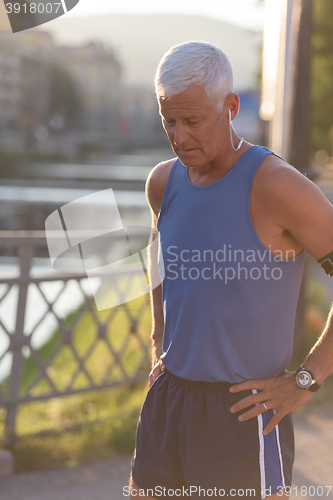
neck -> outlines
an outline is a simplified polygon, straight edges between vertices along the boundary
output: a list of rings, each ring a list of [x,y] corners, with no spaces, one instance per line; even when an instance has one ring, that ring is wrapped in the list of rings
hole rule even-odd
[[[208,184],[213,182],[224,176],[233,166],[247,149],[248,149],[252,146],[248,143],[244,141],[238,151],[236,151],[232,148],[230,139],[222,149],[218,158],[203,165],[196,167],[190,167],[188,170],[188,174],[190,179],[193,184],[202,185]],[[236,148],[241,140],[234,130],[233,133],[233,142]]]

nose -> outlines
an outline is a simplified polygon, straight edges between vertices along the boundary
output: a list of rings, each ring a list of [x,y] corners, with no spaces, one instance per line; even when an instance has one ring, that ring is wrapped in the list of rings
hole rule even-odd
[[[173,141],[176,146],[181,147],[186,141],[189,137],[189,134],[186,132],[185,127],[180,124],[177,124],[174,129],[173,140]]]

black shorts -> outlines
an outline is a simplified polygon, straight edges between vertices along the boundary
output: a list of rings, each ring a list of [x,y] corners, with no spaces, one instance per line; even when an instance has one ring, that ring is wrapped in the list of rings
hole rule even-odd
[[[147,494],[155,498],[187,498],[198,499],[207,496],[215,498],[228,497],[242,497],[260,499],[280,491],[286,486],[291,486],[291,478],[294,455],[294,438],[291,414],[286,415],[266,437],[261,432],[273,415],[273,410],[269,410],[256,418],[243,422],[238,421],[238,414],[231,414],[229,410],[233,404],[256,391],[245,391],[235,394],[229,392],[230,383],[195,382],[181,379],[166,369],[155,381],[148,392],[139,417],[136,440],[136,447],[132,459],[132,474],[134,483]]]

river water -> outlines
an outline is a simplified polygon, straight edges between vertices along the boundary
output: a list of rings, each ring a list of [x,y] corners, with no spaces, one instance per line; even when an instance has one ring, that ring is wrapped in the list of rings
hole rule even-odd
[[[112,188],[123,224],[127,226],[150,226],[150,214],[144,191],[144,181],[156,160],[149,155],[144,158],[135,158],[127,156],[120,159],[120,165],[113,165],[109,168],[104,165],[87,166],[73,165],[53,165],[52,167],[40,165],[30,165],[26,166],[27,180],[12,181],[7,179],[0,183],[0,208],[2,212],[1,229],[11,229],[18,215],[28,213],[33,208],[43,218],[61,206],[88,195]],[[5,353],[9,345],[9,338],[4,328],[11,334],[15,328],[18,286],[14,286],[0,303],[0,382],[10,374],[12,353]],[[37,287],[33,283],[29,286],[24,332],[28,336],[48,308]],[[67,283],[65,290],[55,304],[54,309],[59,318],[63,318],[76,309],[83,301],[82,293],[74,280]],[[36,349],[48,340],[57,326],[57,322],[53,315],[49,312],[31,337],[31,346]],[[11,256],[0,256],[0,278],[19,275],[19,259]],[[49,258],[34,258],[31,275],[55,273]],[[42,291],[49,301],[53,302],[64,283],[55,281],[41,284]],[[82,286],[87,294],[92,295],[89,279],[81,281]],[[4,283],[0,288],[0,299],[8,288]],[[29,348],[25,347],[21,350],[24,356],[29,356]],[[79,171],[80,179],[75,188],[75,177]],[[126,183],[131,183],[130,189],[126,189]],[[66,187],[66,178],[71,179]],[[92,187],[88,187],[90,180]]]

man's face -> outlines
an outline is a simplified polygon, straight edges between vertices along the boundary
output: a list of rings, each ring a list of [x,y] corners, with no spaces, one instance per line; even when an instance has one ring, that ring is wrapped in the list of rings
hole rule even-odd
[[[226,142],[227,134],[229,131],[227,118],[223,117],[221,112],[217,110],[215,106],[207,102],[207,98],[204,90],[202,86],[193,85],[183,93],[159,100],[160,114],[162,118],[162,123],[175,154],[179,157],[183,164],[189,167],[199,167],[218,160]]]

